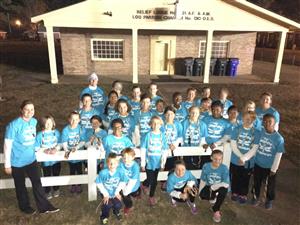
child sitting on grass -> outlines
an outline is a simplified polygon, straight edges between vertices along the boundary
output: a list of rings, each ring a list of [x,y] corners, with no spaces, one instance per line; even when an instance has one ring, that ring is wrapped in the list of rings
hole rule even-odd
[[[109,213],[111,208],[113,209],[113,213],[119,221],[121,219],[121,215],[120,210],[122,206],[121,200],[122,198],[120,192],[125,186],[128,180],[125,175],[124,171],[119,167],[119,159],[115,153],[110,153],[108,156],[106,163],[107,163],[107,167],[100,172],[95,181],[100,192],[103,197],[102,202],[102,209],[101,207],[102,212],[100,218],[101,224],[108,224]]]

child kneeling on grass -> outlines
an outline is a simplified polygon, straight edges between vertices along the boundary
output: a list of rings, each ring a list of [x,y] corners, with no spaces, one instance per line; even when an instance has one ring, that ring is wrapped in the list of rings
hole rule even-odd
[[[128,180],[125,175],[124,171],[119,167],[119,159],[115,153],[110,153],[108,156],[106,163],[107,163],[107,167],[100,172],[95,181],[99,190],[103,197],[102,208],[101,207],[102,212],[100,218],[101,224],[107,224],[109,215],[110,209],[113,208],[113,212],[119,221],[121,218],[120,210],[122,206],[121,200],[122,198],[120,192],[125,186]]]
[[[179,160],[175,162],[175,171],[171,173],[168,177],[167,182],[167,192],[170,194],[172,207],[176,207],[177,206],[177,202],[186,202],[187,204],[191,209],[192,214],[197,214],[197,209],[195,203],[194,204],[195,196],[198,191],[196,187],[197,185],[197,181],[190,171],[186,170],[186,168],[185,164],[183,160]]]
[[[214,213],[213,218],[214,222],[221,222],[221,215],[220,208],[226,196],[228,190],[229,184],[229,171],[227,167],[222,163],[223,158],[223,154],[221,150],[214,150],[211,155],[212,162],[205,163],[202,169],[202,173],[201,174],[199,192],[200,199],[209,200],[213,204],[212,209]]]

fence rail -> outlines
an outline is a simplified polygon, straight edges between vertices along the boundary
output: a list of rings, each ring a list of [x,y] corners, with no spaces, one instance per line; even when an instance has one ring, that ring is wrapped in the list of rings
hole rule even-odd
[[[53,161],[85,160],[89,161],[88,162],[88,173],[83,175],[73,175],[45,177],[41,177],[41,181],[43,186],[60,186],[78,184],[88,184],[88,200],[93,201],[97,199],[97,192],[95,180],[97,175],[97,159],[102,158],[103,160],[104,156],[99,150],[92,149],[86,150],[81,150],[71,153],[68,159],[64,159],[64,151],[60,151],[53,155],[46,154],[41,151],[36,152],[36,157],[38,162]],[[173,152],[175,156],[202,156],[211,154],[211,149],[209,148],[206,150],[200,147],[177,147]],[[0,179],[0,189],[8,189],[15,188],[14,184],[13,179]],[[228,156],[230,152],[229,145],[225,144],[224,146],[217,148],[224,151],[224,157],[223,163],[229,167],[230,156]],[[161,171],[158,176],[158,180],[166,180],[168,175],[168,171]],[[201,170],[191,170],[192,174],[196,177],[199,178],[201,174]],[[140,157],[140,149],[136,148],[135,150],[137,159]],[[4,154],[0,154],[0,164],[4,164]],[[29,179],[30,178],[26,178],[26,186],[31,188],[31,183]],[[144,180],[146,177],[146,173],[141,171],[141,180]],[[171,155],[171,151],[167,154]]]

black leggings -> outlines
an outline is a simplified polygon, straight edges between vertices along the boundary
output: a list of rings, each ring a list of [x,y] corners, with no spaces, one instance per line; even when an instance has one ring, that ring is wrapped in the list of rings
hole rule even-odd
[[[157,179],[159,171],[159,169],[151,170],[146,169],[146,175],[147,177],[145,181],[144,179],[143,185],[147,187],[151,186],[150,187],[150,191],[149,196],[152,197],[154,196],[157,184]]]
[[[43,173],[44,177],[55,176],[59,176],[61,169],[61,163],[55,163],[54,165],[50,166],[46,166],[42,167],[43,171]],[[45,187],[45,192],[48,193],[50,192],[51,188],[52,187]],[[55,191],[59,189],[59,186],[53,186],[53,190]]]
[[[218,190],[214,191],[213,191],[209,188],[211,187],[206,185],[201,191],[200,194],[200,198],[206,200],[212,200],[216,198],[216,201],[213,207],[212,208],[214,212],[219,211],[222,204],[227,194],[227,191],[228,189],[224,187],[220,187]]]

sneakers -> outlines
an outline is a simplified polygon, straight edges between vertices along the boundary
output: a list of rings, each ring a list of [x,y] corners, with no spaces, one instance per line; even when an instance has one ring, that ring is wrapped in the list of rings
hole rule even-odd
[[[60,209],[58,208],[52,207],[54,208],[51,208],[47,210],[43,211],[39,211],[40,214],[48,214],[55,213],[60,211]]]
[[[32,209],[34,208],[29,207],[23,210],[20,210],[24,213],[30,215],[34,215],[36,212],[36,210]]]
[[[149,205],[152,206],[156,205],[157,202],[156,201],[155,197],[149,197]]]
[[[251,205],[255,207],[257,207],[260,203],[257,199],[253,198],[251,201]]]
[[[215,213],[214,211],[213,217],[213,221],[217,223],[221,222],[221,212],[220,211],[216,211]]]
[[[271,200],[267,200],[265,203],[265,209],[270,210],[272,210],[272,205],[273,205]]]
[[[102,218],[104,219],[100,219],[100,224],[104,224],[102,225],[108,224],[108,218]]]
[[[46,198],[49,200],[53,198],[52,192],[51,191],[48,193],[46,193]]]
[[[231,200],[235,202],[238,201],[239,197],[238,194],[234,193],[232,193],[231,198]]]
[[[119,219],[119,222],[122,218],[122,216],[120,212],[119,211],[115,211],[114,214],[116,217],[118,221]]]
[[[195,215],[198,213],[195,203],[192,203],[192,202],[188,200],[186,201],[188,206],[190,207],[191,211],[192,214]]]
[[[177,207],[177,201],[172,198],[171,199],[171,205],[173,208]]]
[[[60,190],[57,190],[53,192],[53,197],[57,198],[58,197],[60,196]]]
[[[133,209],[133,207],[131,208],[124,207],[123,214],[124,212],[124,216],[128,216],[131,212]]]
[[[238,203],[242,205],[247,203],[247,196],[240,195],[238,198]]]
[[[142,190],[145,195],[149,195],[149,188],[146,186],[142,184],[141,183],[141,188]]]

